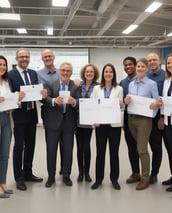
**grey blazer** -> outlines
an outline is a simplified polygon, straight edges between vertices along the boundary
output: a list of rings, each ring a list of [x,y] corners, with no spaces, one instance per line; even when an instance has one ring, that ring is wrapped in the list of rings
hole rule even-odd
[[[47,88],[48,94],[47,98],[43,100],[44,108],[44,122],[45,128],[53,129],[55,130],[59,128],[63,122],[63,124],[63,128],[67,129],[69,131],[74,131],[76,127],[77,121],[77,117],[78,101],[81,96],[81,92],[80,87],[77,87],[71,79],[69,82],[68,90],[70,91],[70,96],[71,96],[76,99],[76,106],[72,106],[68,104],[66,104],[65,123],[63,121],[65,121],[63,120],[64,116],[63,110],[63,106],[57,105],[55,104],[53,107],[52,100],[52,99],[57,97],[58,95],[59,97],[59,91],[61,90],[60,85],[60,81],[59,79],[53,83],[47,82],[46,82],[45,86],[46,90]]]

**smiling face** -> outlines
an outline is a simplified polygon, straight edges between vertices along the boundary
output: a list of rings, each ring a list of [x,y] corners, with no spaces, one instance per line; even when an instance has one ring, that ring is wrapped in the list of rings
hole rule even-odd
[[[111,83],[114,77],[114,74],[112,68],[110,66],[106,66],[104,70],[104,78],[106,83]]]
[[[7,71],[7,65],[5,60],[1,58],[0,59],[0,75],[1,79],[3,75],[4,77],[4,75]]]
[[[149,69],[153,72],[157,72],[160,68],[160,60],[158,55],[154,53],[150,53],[147,57]]]
[[[169,73],[170,72],[172,76],[172,56],[170,56],[167,58],[166,67]]]
[[[59,74],[60,78],[63,83],[67,83],[69,81],[72,74],[72,65],[68,64],[69,63],[65,63],[61,65],[59,69]]]
[[[142,79],[146,76],[148,69],[148,65],[147,67],[146,59],[145,61],[143,60],[139,60],[137,63],[136,67],[136,71],[138,79]]]
[[[93,67],[91,66],[87,66],[84,73],[84,78],[85,76],[86,81],[92,82],[95,76],[95,72]]]
[[[54,68],[54,62],[55,58],[54,54],[51,50],[47,49],[48,50],[44,50],[42,53],[42,58],[44,65],[48,68],[53,66]]]
[[[125,60],[123,64],[124,66],[124,70],[130,78],[131,75],[131,77],[135,76],[136,72],[136,67],[134,63],[130,60]]]
[[[18,62],[18,66],[24,70],[27,69],[28,66],[30,62],[30,55],[28,51],[24,49],[21,49],[17,51],[16,54],[16,61]]]

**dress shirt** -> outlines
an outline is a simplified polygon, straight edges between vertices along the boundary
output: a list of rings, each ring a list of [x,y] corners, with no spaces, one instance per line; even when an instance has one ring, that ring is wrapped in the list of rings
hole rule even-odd
[[[157,100],[159,96],[158,90],[156,82],[155,82],[147,77],[146,75],[141,81],[138,81],[137,78],[129,84],[129,94],[132,95],[141,96],[149,98],[153,98]]]
[[[56,68],[55,67],[53,72],[51,72],[45,67],[37,71],[38,77],[38,79],[39,83],[43,83],[44,85],[46,82],[47,81],[52,82],[56,81],[59,77],[58,76],[58,72]]]
[[[164,84],[165,76],[165,71],[162,69],[161,69],[155,73],[153,73],[150,69],[147,73],[148,78],[149,78],[156,82],[158,87],[159,95],[162,96],[163,84]]]
[[[126,78],[120,81],[119,85],[123,88],[124,98],[125,98],[128,93],[128,89],[129,85],[132,81],[136,79],[136,77],[135,75],[132,79],[128,78],[128,75]]]

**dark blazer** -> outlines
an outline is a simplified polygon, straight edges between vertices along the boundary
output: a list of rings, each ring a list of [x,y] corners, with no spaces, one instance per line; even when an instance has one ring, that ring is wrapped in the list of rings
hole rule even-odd
[[[59,79],[53,83],[47,82],[45,85],[46,90],[47,88],[48,94],[48,95],[46,99],[44,100],[43,101],[45,107],[44,114],[45,118],[44,116],[45,127],[47,128],[54,129],[58,129],[63,121],[63,117],[64,115],[63,111],[63,107],[61,104],[60,106],[55,104],[53,107],[52,103],[52,99],[57,97],[59,96],[59,92],[61,89],[60,85],[60,81]],[[76,99],[76,106],[74,106],[74,107],[68,104],[66,104],[66,111],[65,116],[66,120],[65,125],[63,122],[63,128],[67,129],[67,131],[74,131],[76,127],[77,120],[77,116],[78,100],[81,96],[81,92],[79,87],[76,86],[72,80],[70,80],[69,83],[68,89],[70,92],[70,96],[71,96]]]
[[[13,110],[12,114],[14,122],[15,123],[25,123],[29,122],[33,123],[37,123],[38,121],[36,106],[35,101],[34,104],[34,109],[32,114],[34,115],[32,116],[28,116],[27,109],[27,102],[23,102],[20,108],[16,109]],[[8,78],[10,87],[12,92],[20,91],[20,86],[25,85],[25,83],[22,78],[18,70],[16,68],[8,72]],[[31,84],[38,84],[38,79],[36,71],[29,69],[27,69],[31,82]]]

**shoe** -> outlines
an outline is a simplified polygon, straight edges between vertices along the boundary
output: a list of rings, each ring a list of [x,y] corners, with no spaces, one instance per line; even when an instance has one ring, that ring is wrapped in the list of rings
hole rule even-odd
[[[71,181],[70,177],[63,177],[63,183],[67,186],[72,186],[72,179]]]
[[[79,173],[77,180],[77,182],[82,182],[83,180],[83,174]]]
[[[171,177],[167,180],[162,182],[162,185],[172,185],[172,177]]]
[[[24,179],[25,181],[34,182],[42,182],[43,180],[43,178],[36,177],[36,176],[32,174],[33,175],[27,176],[26,175]]]
[[[172,192],[172,186],[170,186],[165,190],[168,192]]]
[[[85,174],[85,181],[87,182],[91,182],[92,180],[89,174]]]
[[[101,184],[101,182],[97,181],[91,186],[92,191],[93,190],[98,189],[98,188]]]
[[[157,175],[150,175],[149,180],[149,184],[155,184],[158,180]]]
[[[136,186],[136,190],[142,190],[146,189],[149,185],[149,181],[140,181],[138,185]]]
[[[0,193],[0,198],[9,198],[11,196],[8,194],[4,193]]]
[[[3,193],[8,194],[14,194],[13,190],[11,189],[7,189],[3,191],[5,192]]]
[[[126,183],[130,184],[133,183],[140,181],[140,174],[138,173],[133,173],[126,181]]]
[[[52,179],[49,179],[48,177],[47,183],[46,181],[45,187],[49,188],[56,182]]]
[[[23,181],[18,181],[20,182],[16,182],[16,187],[18,190],[25,191],[27,190],[27,187]]]
[[[113,181],[112,184],[114,189],[119,190],[120,190],[120,186],[118,182],[117,181]]]

